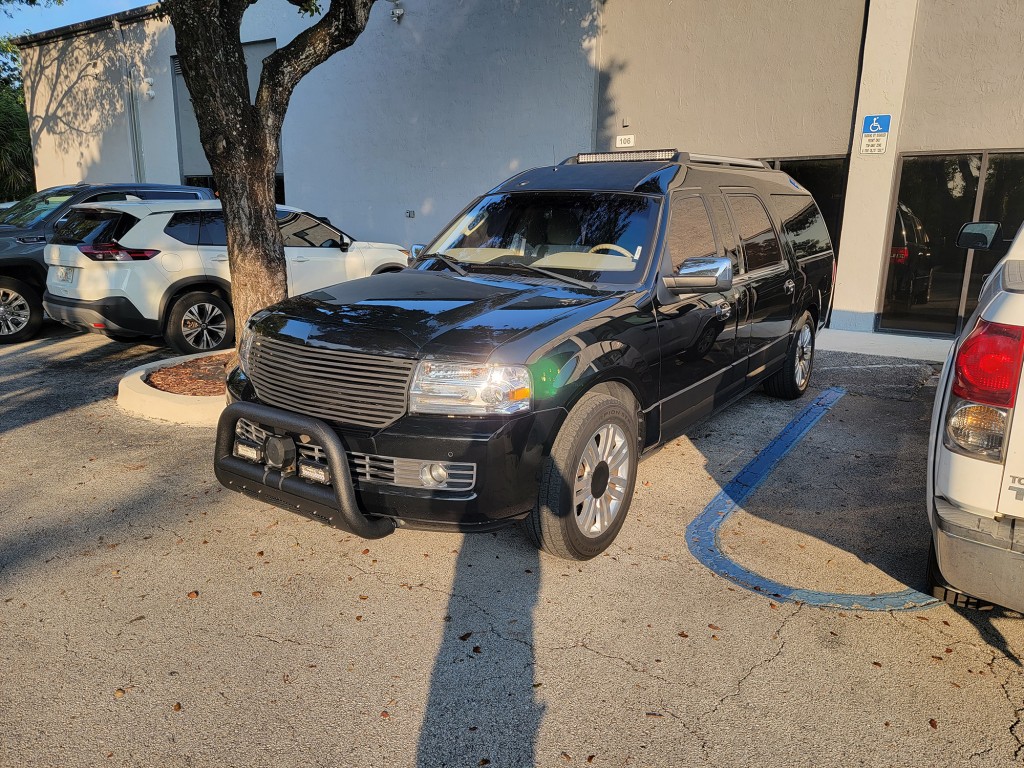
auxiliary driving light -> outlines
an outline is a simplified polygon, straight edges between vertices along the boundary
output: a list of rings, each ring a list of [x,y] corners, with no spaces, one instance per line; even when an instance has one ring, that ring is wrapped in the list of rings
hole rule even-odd
[[[240,458],[257,463],[262,463],[263,459],[263,451],[261,446],[244,440],[236,440],[234,444],[234,455]]]
[[[446,467],[439,463],[429,463],[423,465],[420,470],[420,480],[425,487],[437,487],[442,486],[448,481],[448,471]]]
[[[329,467],[310,462],[300,461],[298,467],[298,475],[303,479],[312,481],[327,485],[331,485],[330,472]]]

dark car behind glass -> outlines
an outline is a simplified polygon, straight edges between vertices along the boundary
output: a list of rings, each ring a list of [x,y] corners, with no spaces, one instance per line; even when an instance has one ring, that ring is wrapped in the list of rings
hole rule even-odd
[[[815,336],[830,310],[835,261],[825,224],[811,196],[787,175],[754,161],[663,151],[580,155],[561,164],[520,173],[475,201],[423,251],[411,270],[349,282],[286,300],[251,317],[240,345],[240,366],[229,375],[229,401],[218,430],[215,467],[220,482],[233,489],[366,537],[383,536],[400,527],[484,532],[520,520],[534,544],[563,558],[586,559],[601,553],[617,535],[631,503],[639,458],[760,384],[779,397],[797,398],[809,387]]]

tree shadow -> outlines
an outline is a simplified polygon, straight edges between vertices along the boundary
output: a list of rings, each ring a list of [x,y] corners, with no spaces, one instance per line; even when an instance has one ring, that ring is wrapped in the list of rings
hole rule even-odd
[[[418,743],[416,765],[421,768],[474,765],[534,766],[537,737],[545,708],[536,695],[540,684],[535,675],[533,614],[540,590],[540,556],[516,529],[490,534],[466,534],[456,562],[456,572],[444,620],[443,638],[431,674],[427,705]]]

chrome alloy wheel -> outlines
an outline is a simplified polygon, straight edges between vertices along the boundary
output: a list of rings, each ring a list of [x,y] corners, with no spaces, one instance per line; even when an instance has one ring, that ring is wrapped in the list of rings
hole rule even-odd
[[[21,331],[28,325],[31,317],[31,310],[27,301],[21,294],[9,289],[0,289],[0,336],[12,335]]]
[[[222,311],[214,305],[209,303],[197,303],[186,310],[182,319],[181,328],[183,336],[190,345],[198,349],[205,350],[213,349],[223,341],[227,333],[227,324],[226,319]]]
[[[806,323],[799,332],[797,339],[797,345],[795,359],[795,382],[800,390],[805,387],[810,377],[813,355],[814,340],[810,326]]]
[[[596,431],[586,444],[576,474],[574,489],[574,507],[576,524],[583,535],[589,538],[596,538],[610,528],[626,501],[625,496],[629,484],[632,444],[623,429],[615,424],[605,424]]]

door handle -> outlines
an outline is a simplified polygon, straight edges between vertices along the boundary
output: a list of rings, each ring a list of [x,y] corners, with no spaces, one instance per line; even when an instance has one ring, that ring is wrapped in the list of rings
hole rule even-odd
[[[715,314],[717,319],[725,320],[731,317],[732,311],[731,305],[728,303],[721,303],[716,305],[715,306]]]
[[[310,259],[304,256],[297,256],[293,258],[293,262],[306,262]]]
[[[791,278],[784,283],[784,289],[786,294],[791,295],[795,292],[796,286],[795,282]]]
[[[216,262],[226,262],[229,260],[227,254],[219,254],[211,258],[211,261]]]

